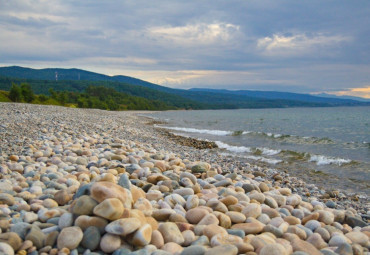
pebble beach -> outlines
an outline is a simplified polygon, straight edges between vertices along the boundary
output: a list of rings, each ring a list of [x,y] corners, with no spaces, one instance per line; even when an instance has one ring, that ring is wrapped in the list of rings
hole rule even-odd
[[[155,127],[152,119],[142,116],[143,112],[114,112],[90,109],[77,109],[62,107],[7,103],[0,103],[0,255],[48,255],[107,254],[122,255],[126,254],[161,255],[173,254],[192,255],[232,255],[241,254],[256,255],[299,255],[370,254],[370,211],[368,195],[349,194],[342,190],[323,190],[305,180],[263,165],[254,165],[221,155],[213,143],[177,136]]]

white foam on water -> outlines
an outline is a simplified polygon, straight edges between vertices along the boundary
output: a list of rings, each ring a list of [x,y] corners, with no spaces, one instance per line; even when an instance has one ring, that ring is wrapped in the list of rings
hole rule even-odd
[[[251,148],[243,146],[235,146],[229,145],[220,141],[215,141],[216,145],[221,149],[225,149],[232,152],[240,153],[247,152],[251,152]]]
[[[351,162],[351,160],[349,159],[345,159],[339,158],[329,157],[322,155],[311,155],[310,160],[308,161],[312,162],[316,162],[317,165],[324,165],[335,164],[341,166],[342,164],[346,164]]]
[[[259,156],[245,156],[245,158],[250,159],[257,161],[259,161],[275,165],[284,161],[276,159],[271,159]]]
[[[192,133],[208,134],[218,136],[223,136],[232,135],[233,133],[232,131],[214,130],[203,129],[189,128],[175,127],[161,126],[155,125],[155,127],[178,131]]]
[[[256,148],[261,151],[263,155],[271,156],[274,155],[278,154],[282,151],[280,150],[276,150],[263,147],[260,148]]]

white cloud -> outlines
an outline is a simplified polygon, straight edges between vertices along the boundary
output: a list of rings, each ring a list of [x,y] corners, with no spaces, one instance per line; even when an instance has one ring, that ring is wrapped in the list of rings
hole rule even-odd
[[[270,37],[266,37],[258,39],[257,44],[257,48],[262,51],[263,55],[278,56],[282,56],[303,55],[311,52],[318,48],[325,47],[334,47],[343,42],[351,41],[351,38],[349,37],[338,35],[323,35],[325,34],[307,35],[302,33],[289,36],[285,36],[280,34],[275,34]]]
[[[217,42],[226,42],[231,40],[237,34],[239,30],[239,26],[233,24],[225,23],[214,23],[210,24],[200,23],[200,24],[172,27],[173,26],[155,27],[148,28],[150,35],[154,38],[158,40],[162,40],[169,41],[182,45],[205,44],[211,44]]]
[[[365,86],[367,87],[353,88],[348,89],[350,90],[337,91],[333,92],[328,92],[339,96],[352,96],[361,97],[365,98],[370,99],[370,86]]]

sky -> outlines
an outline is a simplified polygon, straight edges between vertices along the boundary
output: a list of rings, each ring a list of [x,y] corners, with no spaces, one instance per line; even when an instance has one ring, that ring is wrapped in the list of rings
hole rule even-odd
[[[204,0],[192,1],[162,0],[150,1],[136,0],[116,1],[86,0],[82,1],[60,0],[0,0],[0,66],[16,65],[34,68],[58,67],[63,68],[78,68],[110,75],[126,75],[173,88],[197,88],[268,90],[307,93],[320,93],[325,92],[340,95],[352,95],[370,98],[370,1],[312,0]]]

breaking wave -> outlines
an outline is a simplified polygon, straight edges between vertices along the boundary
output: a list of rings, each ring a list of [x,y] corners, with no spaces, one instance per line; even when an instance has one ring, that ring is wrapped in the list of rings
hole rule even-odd
[[[229,145],[220,141],[215,141],[216,145],[221,149],[225,149],[231,152],[241,153],[246,152],[252,152],[252,149],[250,147],[240,146],[235,146]]]
[[[155,127],[163,128],[178,131],[192,133],[208,134],[218,136],[224,136],[231,135],[234,133],[231,131],[215,130],[203,129],[189,128],[175,127],[161,126],[155,125]]]
[[[308,161],[312,162],[316,162],[317,165],[326,165],[335,164],[339,166],[344,165],[342,164],[347,164],[352,162],[352,160],[348,159],[337,158],[324,156],[325,155],[311,155],[310,160]]]

